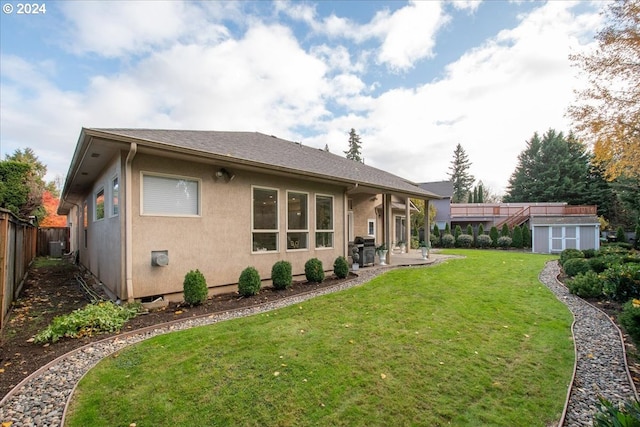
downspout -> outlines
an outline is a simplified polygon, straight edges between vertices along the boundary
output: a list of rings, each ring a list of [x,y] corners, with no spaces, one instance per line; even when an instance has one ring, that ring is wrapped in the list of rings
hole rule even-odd
[[[137,152],[137,143],[131,143],[129,152],[126,159],[125,168],[125,274],[126,292],[127,302],[134,302],[133,295],[133,251],[132,244],[133,244],[132,231],[132,162]]]

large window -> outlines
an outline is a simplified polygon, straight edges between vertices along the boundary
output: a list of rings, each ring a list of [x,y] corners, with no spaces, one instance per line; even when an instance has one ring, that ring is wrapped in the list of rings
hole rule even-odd
[[[119,182],[118,177],[114,177],[112,181],[112,185],[111,198],[112,202],[111,209],[111,216],[117,216],[119,213]]]
[[[142,215],[192,216],[198,216],[200,213],[200,185],[199,180],[176,177],[143,174],[142,207]]]
[[[316,195],[316,231],[315,235],[316,241],[316,248],[329,248],[334,246],[334,223],[333,200],[333,196]]]
[[[278,217],[278,190],[266,188],[253,187],[252,232],[252,248],[254,252],[273,251],[278,251],[278,246],[279,219]]]
[[[308,196],[306,193],[292,192],[287,192],[287,249],[308,249]]]
[[[105,215],[105,196],[104,187],[96,193],[95,198],[95,210],[94,217],[96,221],[104,219]]]

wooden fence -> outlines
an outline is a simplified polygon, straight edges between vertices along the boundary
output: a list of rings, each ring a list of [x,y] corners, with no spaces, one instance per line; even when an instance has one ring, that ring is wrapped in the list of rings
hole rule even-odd
[[[0,208],[0,331],[4,326],[6,316],[11,308],[11,304],[19,294],[28,268],[36,253],[37,227],[30,223],[16,217],[12,212]]]
[[[38,229],[37,238],[37,256],[50,256],[50,242],[62,242],[62,252],[69,252],[70,229],[67,227],[42,227]]]

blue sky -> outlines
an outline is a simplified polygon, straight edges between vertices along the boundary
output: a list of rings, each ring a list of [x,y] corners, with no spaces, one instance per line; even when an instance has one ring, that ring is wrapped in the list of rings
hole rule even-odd
[[[349,129],[354,128],[362,138],[364,162],[417,182],[446,180],[456,143],[462,145],[472,162],[471,173],[495,193],[502,193],[528,138],[551,127],[568,133],[571,124],[564,115],[583,79],[567,56],[593,48],[593,36],[602,25],[604,2],[456,1],[277,1],[76,1],[43,1],[46,13],[18,15],[19,2],[2,1],[0,75],[0,154],[2,158],[20,148],[31,147],[48,168],[47,179],[65,178],[81,127],[129,127],[259,131],[341,154],[347,147]]]

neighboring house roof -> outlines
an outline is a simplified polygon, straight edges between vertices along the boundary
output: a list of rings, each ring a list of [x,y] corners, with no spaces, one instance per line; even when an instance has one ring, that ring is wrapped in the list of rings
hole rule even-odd
[[[425,190],[430,192],[441,196],[444,198],[451,198],[453,194],[453,183],[450,181],[439,181],[435,182],[431,182],[419,183],[419,187]]]
[[[177,154],[250,167],[315,179],[337,182],[356,187],[361,186],[367,189],[396,193],[411,197],[431,199],[438,199],[442,197],[427,190],[420,188],[417,184],[382,170],[331,153],[321,149],[309,147],[302,144],[255,132],[200,131],[196,130],[120,129],[83,128],[72,160],[63,191],[59,211],[65,213],[70,209],[74,194],[78,197],[92,184],[91,178],[99,168],[98,161],[105,161],[111,151],[126,149],[126,144],[136,143],[138,152],[151,152],[162,155]],[[106,151],[104,156],[99,155],[91,157],[94,151]]]
[[[599,221],[597,216],[532,216],[530,222],[531,226],[546,225],[598,225]]]

